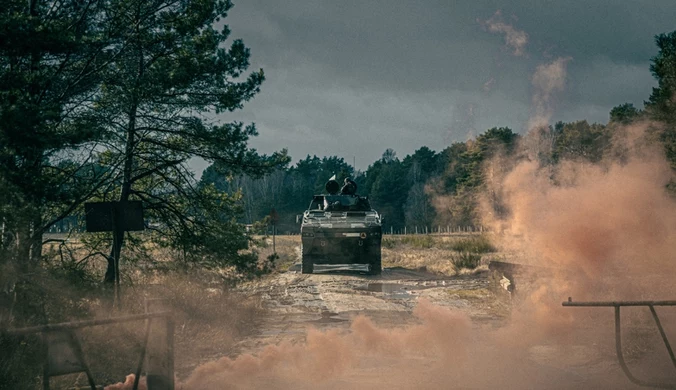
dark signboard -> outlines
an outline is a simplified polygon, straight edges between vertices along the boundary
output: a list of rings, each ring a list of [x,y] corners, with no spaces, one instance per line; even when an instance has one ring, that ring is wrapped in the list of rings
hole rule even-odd
[[[270,220],[271,224],[275,225],[278,223],[279,219],[278,213],[277,212],[275,208],[272,208],[270,214]]]
[[[86,227],[86,232],[108,232],[113,231],[114,220],[123,231],[137,231],[144,230],[143,209],[141,201],[126,201],[123,208],[121,202],[99,202],[85,203]]]

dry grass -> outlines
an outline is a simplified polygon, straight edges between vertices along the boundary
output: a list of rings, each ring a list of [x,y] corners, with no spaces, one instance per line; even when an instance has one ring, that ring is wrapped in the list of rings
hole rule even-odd
[[[387,235],[382,240],[383,267],[400,267],[410,269],[425,269],[431,272],[450,276],[478,272],[486,270],[489,260],[498,256],[489,236],[480,235],[439,236],[433,235]],[[276,236],[275,241],[276,252],[279,258],[276,262],[276,270],[283,272],[300,260],[300,235],[292,236]],[[258,249],[262,258],[267,257],[273,253],[272,244],[272,237],[259,237],[263,245]]]
[[[486,270],[489,262],[492,258],[497,256],[495,247],[491,244],[490,237],[485,235],[444,236],[426,235],[410,235],[408,236],[386,236],[383,240],[383,265],[387,267],[401,267],[411,269],[424,269],[436,273],[449,276],[479,272]]]
[[[198,365],[234,351],[233,347],[237,341],[251,332],[264,311],[259,298],[240,294],[229,288],[215,272],[201,271],[197,273],[161,272],[157,270],[136,271],[127,273],[121,296],[122,309],[111,308],[110,292],[88,288],[73,289],[61,283],[44,280],[41,285],[53,284],[48,295],[45,302],[50,323],[120,316],[143,313],[145,298],[162,298],[159,309],[172,311],[175,324],[175,370],[179,378],[187,375]],[[84,328],[76,331],[97,384],[108,384],[122,381],[126,375],[135,372],[139,359],[145,327],[145,321]],[[40,375],[40,359],[33,358],[30,370],[12,379],[12,383],[0,383],[0,389],[33,389]],[[52,388],[88,387],[85,375],[73,374],[51,379]],[[28,337],[18,348],[21,353],[17,361],[25,362],[33,349],[40,357],[38,341]]]
[[[300,251],[301,239],[300,235],[285,235],[283,236],[276,236],[274,245],[278,258],[275,262],[275,270],[284,272],[288,270],[288,268],[300,260]],[[273,254],[273,239],[271,235],[267,237],[257,237],[261,244],[258,248],[260,254],[260,258],[266,258]]]
[[[493,296],[493,295],[489,290],[484,288],[478,289],[469,289],[461,290],[451,289],[447,290],[449,295],[457,299],[462,299],[470,301],[484,301]]]

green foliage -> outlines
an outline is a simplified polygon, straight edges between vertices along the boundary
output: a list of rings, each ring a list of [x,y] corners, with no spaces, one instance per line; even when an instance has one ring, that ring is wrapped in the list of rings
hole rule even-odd
[[[555,128],[555,143],[552,157],[554,161],[569,160],[586,160],[593,163],[599,162],[611,146],[611,135],[609,130],[606,126],[599,124],[590,124],[585,120],[569,123],[558,122]]]
[[[466,238],[463,238],[457,241],[455,241],[450,245],[450,249],[460,252],[465,252],[477,254],[481,254],[495,252],[497,250],[490,241],[488,237],[484,235],[479,236],[474,236]]]
[[[244,216],[240,221],[244,223],[251,223],[265,217],[274,206],[281,218],[279,225],[281,231],[298,231],[294,218],[306,209],[313,195],[325,192],[324,185],[329,177],[336,174],[339,181],[350,175],[357,182],[359,194],[369,196],[371,203],[385,218],[384,229],[402,229],[406,226],[432,226],[436,223],[468,226],[477,223],[476,207],[477,195],[482,189],[485,163],[495,155],[514,154],[519,136],[507,128],[492,128],[471,142],[454,144],[438,154],[427,147],[422,147],[400,161],[393,149],[387,149],[379,160],[370,165],[365,173],[355,173],[344,159],[336,156],[326,157],[308,156],[290,168],[277,170],[263,177],[248,175],[227,175],[218,172],[215,164],[206,169],[202,179],[202,184],[213,183],[220,190],[232,193],[239,191],[243,194]],[[448,213],[440,213],[432,203],[432,197],[441,193],[450,194]]]
[[[509,156],[514,152],[519,136],[508,128],[492,128],[480,135],[473,141],[468,141],[465,149],[459,154],[453,154],[449,156],[457,159],[457,163],[452,165],[456,165],[456,175],[457,187],[456,191],[460,191],[463,188],[474,189],[480,187],[484,182],[484,173],[485,163],[495,156],[502,155]]]
[[[396,247],[398,243],[398,240],[390,236],[391,237],[383,237],[381,243],[382,248],[392,249]]]
[[[405,235],[400,238],[399,242],[400,244],[409,246],[416,249],[427,249],[432,248],[438,245],[434,238],[428,235]]]
[[[657,55],[651,59],[650,71],[658,82],[658,86],[653,89],[648,101],[644,103],[651,118],[661,121],[665,124],[665,129],[660,133],[660,138],[664,145],[667,158],[670,161],[672,168],[676,169],[676,31],[666,34],[660,34],[655,37],[655,41],[659,51]]]
[[[92,110],[86,118],[89,123],[104,123],[103,135],[107,149],[95,154],[102,169],[114,173],[118,180],[92,196],[99,199],[124,201],[137,199],[142,201],[161,243],[184,253],[185,262],[211,267],[233,265],[241,272],[255,272],[256,266],[255,255],[248,251],[249,237],[236,220],[242,211],[238,194],[227,195],[207,185],[198,185],[188,165],[191,159],[198,157],[215,163],[207,176],[249,174],[255,176],[270,172],[288,161],[285,150],[265,156],[248,146],[249,139],[257,135],[256,126],[235,121],[224,123],[213,115],[230,112],[240,108],[257,93],[265,77],[262,69],[245,74],[249,66],[249,49],[238,39],[229,41],[230,30],[226,25],[217,30],[216,23],[226,17],[233,4],[226,0],[208,0],[191,2],[128,0],[110,0],[109,5],[109,50],[116,54],[103,70],[103,79]],[[113,281],[115,267],[110,260],[105,281]],[[120,242],[126,237],[118,232]],[[113,248],[110,259],[117,249]]]
[[[462,268],[469,269],[474,269],[479,266],[482,258],[481,254],[474,253],[468,252],[459,252],[451,256],[451,260],[457,270]]]
[[[631,123],[636,120],[641,118],[644,114],[642,110],[636,109],[633,104],[629,103],[624,103],[626,104],[619,105],[612,108],[610,112],[610,122],[618,123],[626,125]]]
[[[200,185],[213,184],[218,190],[233,194],[241,192],[243,213],[238,222],[249,224],[254,224],[268,216],[273,208],[277,211],[280,220],[277,224],[278,231],[285,232],[298,230],[298,226],[295,222],[295,216],[303,212],[309,204],[313,195],[324,193],[327,180],[335,174],[339,182],[348,177],[354,177],[354,171],[342,158],[334,156],[319,158],[315,156],[308,156],[294,166],[286,168],[281,167],[263,176],[252,174],[228,175],[218,172],[215,164],[208,167],[201,178]],[[363,194],[361,186],[358,191]]]
[[[82,123],[82,116],[90,106],[85,102],[95,91],[101,79],[100,69],[109,60],[103,15],[104,7],[103,2],[93,2],[85,6],[81,1],[69,0],[59,2],[57,7],[49,2],[6,0],[0,8],[0,118],[0,187],[5,187],[11,195],[0,197],[0,209],[9,210],[20,215],[15,218],[4,213],[3,219],[10,221],[4,228],[15,236],[11,249],[25,266],[35,266],[39,259],[42,234],[55,222],[69,215],[104,178],[97,178],[84,184],[80,178],[90,173],[86,157],[82,158],[79,149],[92,146],[101,133],[97,123],[86,125]]]
[[[403,226],[405,221],[404,206],[410,186],[407,180],[407,171],[405,167],[399,160],[390,148],[384,153],[382,158],[373,165],[378,165],[376,169],[378,173],[370,183],[367,181],[366,185],[370,187],[369,196],[373,204],[378,206],[378,211],[385,216],[387,223],[396,227]]]
[[[663,121],[671,125],[676,125],[676,31],[673,32],[665,34],[660,34],[655,37],[655,42],[659,50],[658,54],[651,59],[650,71],[658,82],[658,86],[653,89],[648,101],[644,103],[650,112],[653,118]]]
[[[467,144],[465,143],[457,142],[446,148],[439,154],[440,174],[438,179],[432,181],[435,183],[435,189],[437,193],[447,193],[452,194],[457,192],[459,185],[459,178],[463,175],[465,170],[463,164],[461,164],[461,157],[467,150]]]

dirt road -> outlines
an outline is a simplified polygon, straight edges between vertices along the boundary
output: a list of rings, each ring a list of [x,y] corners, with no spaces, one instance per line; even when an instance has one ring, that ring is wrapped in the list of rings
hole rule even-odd
[[[399,327],[416,322],[412,312],[419,299],[425,299],[436,305],[457,309],[467,314],[475,324],[498,326],[505,319],[507,307],[495,299],[488,289],[488,279],[486,274],[457,277],[445,277],[422,271],[417,271],[400,268],[385,268],[381,276],[368,276],[358,267],[316,266],[314,274],[300,274],[300,264],[296,264],[287,272],[247,287],[248,292],[260,294],[269,313],[262,322],[260,334],[239,344],[240,351],[247,352],[283,340],[299,341],[304,339],[307,327],[312,326],[320,329],[337,328],[348,329],[352,320],[359,315],[366,315],[382,328]]]
[[[259,295],[267,312],[251,335],[242,340],[228,353],[229,357],[204,366],[193,373],[185,388],[357,389],[494,388],[595,388],[638,389],[623,376],[614,354],[611,321],[598,327],[611,331],[591,334],[589,328],[569,332],[560,339],[532,341],[531,333],[537,333],[537,329],[521,326],[516,333],[510,331],[509,307],[490,292],[487,273],[479,273],[466,276],[444,277],[427,272],[386,267],[380,277],[368,276],[357,268],[317,267],[314,275],[303,275],[299,263],[286,272],[243,286],[244,293]],[[642,361],[642,366],[665,361],[659,357]]]

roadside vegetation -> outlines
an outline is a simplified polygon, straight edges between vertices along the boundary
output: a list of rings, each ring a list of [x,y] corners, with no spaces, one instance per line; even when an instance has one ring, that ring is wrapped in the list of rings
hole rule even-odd
[[[479,235],[453,235],[449,236],[437,235],[418,235],[394,236],[386,235],[383,239],[383,262],[386,267],[400,267],[414,269],[421,269],[446,275],[454,275],[485,270],[490,259],[497,256],[497,248],[492,244],[489,234]]]
[[[459,274],[484,270],[491,259],[501,256],[488,234],[480,235],[445,236],[435,235],[384,235],[382,242],[383,263],[384,267],[399,267],[417,270],[421,269],[450,276]],[[274,272],[284,272],[288,270],[300,261],[300,235],[284,235],[275,237],[277,257],[274,266]],[[260,256],[272,256],[272,236],[259,238],[263,243],[260,249]]]
[[[212,271],[178,271],[158,268],[125,272],[121,300],[123,309],[114,311],[114,316],[143,313],[146,298],[154,299],[163,298],[155,307],[172,311],[175,324],[174,344],[176,373],[180,378],[186,376],[198,365],[228,353],[236,354],[234,347],[237,340],[251,332],[263,312],[258,297],[243,297],[224,284],[222,275]],[[18,299],[29,299],[33,305],[42,308],[38,313],[26,304],[16,307],[15,317],[32,319],[35,324],[44,319],[35,317],[45,312],[53,323],[82,319],[103,318],[110,316],[111,304],[109,292],[95,287],[100,283],[98,273],[91,269],[79,270],[74,274],[58,266],[28,280],[24,280]],[[97,384],[109,384],[123,381],[126,375],[135,372],[145,329],[144,320],[130,323],[82,328],[77,333]],[[30,389],[41,388],[40,377],[44,357],[40,341],[37,335],[19,338],[0,335],[0,389]],[[53,378],[51,382],[52,388],[88,388],[85,375],[72,374]]]

